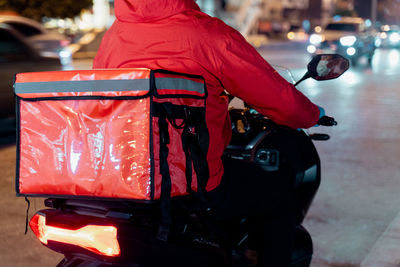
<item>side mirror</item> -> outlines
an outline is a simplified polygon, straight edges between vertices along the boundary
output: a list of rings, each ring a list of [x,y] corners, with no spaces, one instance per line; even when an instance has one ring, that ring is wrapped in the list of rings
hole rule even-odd
[[[338,78],[340,76],[349,69],[350,63],[349,65],[349,60],[340,55],[336,54],[323,54],[319,55],[316,55],[307,66],[309,76],[316,80],[326,80]]]
[[[340,76],[349,69],[350,63],[349,65],[349,60],[340,55],[336,54],[321,54],[313,57],[311,61],[307,66],[308,71],[295,85],[295,86],[306,79],[310,78],[310,77],[316,80],[326,80],[338,78]]]

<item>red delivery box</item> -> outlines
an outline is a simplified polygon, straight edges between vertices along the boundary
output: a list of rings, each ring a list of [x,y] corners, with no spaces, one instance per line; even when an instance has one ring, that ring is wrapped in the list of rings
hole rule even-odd
[[[206,156],[208,148],[208,133],[205,121],[205,104],[207,93],[204,79],[200,76],[183,74],[161,70],[139,69],[84,70],[26,73],[17,74],[14,86],[17,104],[17,156],[16,187],[17,195],[21,196],[99,198],[113,198],[146,201],[159,200],[162,193],[172,197],[186,195],[194,191],[204,190],[208,177]]]

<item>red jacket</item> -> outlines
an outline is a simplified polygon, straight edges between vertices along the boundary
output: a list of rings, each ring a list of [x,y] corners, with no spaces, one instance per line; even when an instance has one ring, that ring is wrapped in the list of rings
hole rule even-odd
[[[307,128],[316,124],[319,117],[319,109],[289,83],[281,77],[237,31],[225,24],[220,20],[202,13],[196,3],[192,0],[115,0],[115,11],[117,19],[104,37],[94,62],[93,68],[125,68],[146,67],[152,69],[165,69],[185,73],[201,75],[206,79],[209,96],[207,100],[206,120],[210,136],[210,144],[207,158],[209,163],[210,175],[207,190],[213,189],[219,184],[223,171],[221,156],[231,138],[231,126],[228,114],[228,98],[221,95],[225,89],[231,94],[242,99],[261,113],[267,116],[277,123],[282,124],[295,128]]]

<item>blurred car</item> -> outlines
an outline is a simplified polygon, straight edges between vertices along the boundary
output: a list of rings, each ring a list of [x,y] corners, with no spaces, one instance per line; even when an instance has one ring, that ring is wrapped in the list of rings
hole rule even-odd
[[[288,33],[287,32],[287,37],[290,41],[299,42],[305,42],[309,39],[309,35],[299,26],[291,26],[291,27]]]
[[[356,65],[360,57],[366,56],[369,64],[371,63],[376,47],[376,32],[362,18],[348,17],[349,18],[344,17],[340,18],[335,18],[330,20],[325,26],[320,33],[312,34],[309,39],[309,44],[306,50],[311,54],[335,53],[341,54],[351,60],[352,64]]]
[[[383,25],[380,32],[379,31],[380,45],[382,47],[400,48],[400,27],[396,25]]]
[[[58,56],[60,59],[63,65],[67,65],[71,63],[72,55],[68,48],[70,42],[65,36],[54,31],[50,31],[45,28],[39,23],[33,20],[24,17],[18,16],[0,15],[0,23],[4,23],[10,25],[24,37],[36,49],[44,56],[52,56],[50,57]]]
[[[0,117],[2,118],[15,115],[15,103],[13,89],[13,82],[16,73],[25,72],[49,71],[56,70],[62,70],[62,65],[58,56],[48,56],[44,57],[25,40],[17,31],[7,24],[0,23]]]

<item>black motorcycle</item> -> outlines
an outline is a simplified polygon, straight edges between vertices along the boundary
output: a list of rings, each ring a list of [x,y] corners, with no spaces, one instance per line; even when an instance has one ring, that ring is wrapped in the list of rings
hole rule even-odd
[[[167,241],[157,238],[160,222],[160,203],[149,204],[116,200],[110,201],[50,198],[45,200],[45,204],[49,209],[40,210],[31,219],[29,225],[42,244],[55,251],[64,254],[64,258],[58,265],[59,267],[76,266],[127,266],[144,267],[151,266],[251,266],[244,254],[247,247],[249,229],[251,225],[247,217],[237,218],[223,222],[216,220],[211,209],[204,207],[191,207],[191,196],[172,199],[171,210],[172,224]],[[268,171],[275,171],[287,165],[293,170],[294,180],[294,196],[296,205],[296,223],[295,242],[292,255],[292,266],[309,266],[313,252],[312,239],[306,229],[301,225],[319,187],[321,173],[319,157],[312,140],[328,140],[329,136],[325,134],[308,134],[306,130],[292,129],[276,124],[249,107],[242,109],[231,109],[230,113],[232,124],[233,136],[230,144],[224,153],[224,157],[253,162]],[[307,78],[311,77],[317,80],[325,80],[337,78],[349,68],[349,61],[338,55],[317,55],[308,65],[308,71],[298,83]],[[333,118],[324,116],[319,120],[319,124],[325,126],[337,125]]]

